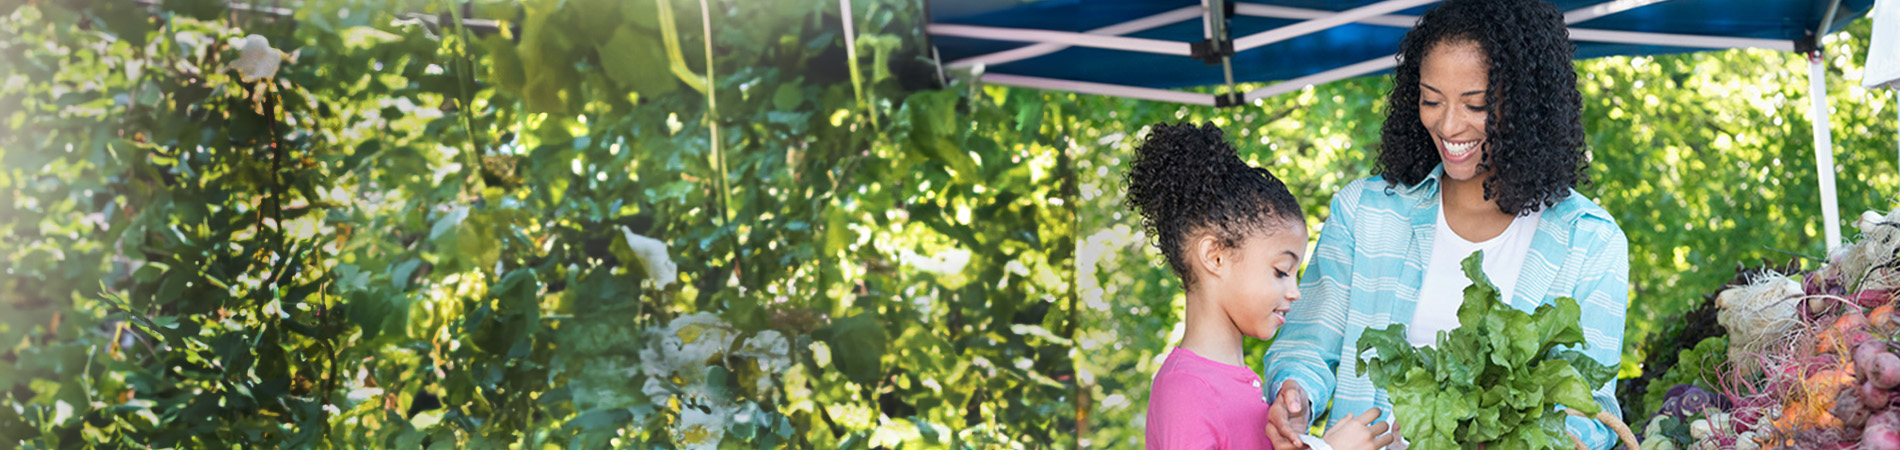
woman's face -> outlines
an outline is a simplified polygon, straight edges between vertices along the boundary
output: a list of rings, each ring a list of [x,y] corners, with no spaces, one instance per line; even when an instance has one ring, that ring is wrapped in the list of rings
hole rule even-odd
[[[1472,41],[1448,41],[1432,45],[1421,62],[1419,117],[1431,136],[1444,166],[1446,176],[1459,181],[1468,181],[1480,175],[1478,166],[1486,151],[1486,125],[1488,102],[1488,64],[1479,46]]]

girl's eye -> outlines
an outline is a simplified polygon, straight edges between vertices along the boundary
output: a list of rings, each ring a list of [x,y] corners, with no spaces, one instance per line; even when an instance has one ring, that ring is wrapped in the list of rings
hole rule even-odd
[[[1477,105],[1475,106],[1468,106],[1468,109],[1474,112],[1484,112],[1488,106],[1482,105]]]
[[[1426,100],[1421,100],[1421,105],[1428,107],[1435,107],[1439,105],[1439,102],[1432,101]]]
[[[1275,269],[1276,276],[1280,278],[1285,278],[1289,276],[1287,272],[1283,270]]]

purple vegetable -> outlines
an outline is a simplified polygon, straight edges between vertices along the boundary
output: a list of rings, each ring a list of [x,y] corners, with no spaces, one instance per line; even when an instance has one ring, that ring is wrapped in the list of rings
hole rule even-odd
[[[1708,409],[1715,409],[1727,411],[1731,406],[1727,399],[1692,384],[1680,384],[1672,387],[1666,392],[1664,402],[1658,413],[1686,419]]]

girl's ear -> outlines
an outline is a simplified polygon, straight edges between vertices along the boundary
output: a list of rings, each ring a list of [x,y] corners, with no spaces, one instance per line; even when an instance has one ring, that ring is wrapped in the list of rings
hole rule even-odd
[[[1201,279],[1214,278],[1222,278],[1229,272],[1233,262],[1231,256],[1212,235],[1201,235],[1191,240],[1188,246],[1190,258]]]

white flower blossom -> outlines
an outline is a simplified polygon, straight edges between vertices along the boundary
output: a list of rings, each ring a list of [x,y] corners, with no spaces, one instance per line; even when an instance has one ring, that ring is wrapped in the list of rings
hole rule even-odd
[[[737,331],[714,314],[701,312],[676,318],[663,329],[652,330],[654,344],[640,350],[642,369],[649,377],[669,378],[684,369],[695,369],[681,374],[684,379],[693,380],[698,378],[708,359],[728,352],[737,336]]]
[[[636,234],[626,227],[619,227],[629,247],[643,265],[648,275],[659,289],[663,289],[677,281],[677,265],[669,258],[665,243],[658,240]]]
[[[789,342],[777,330],[765,330],[748,339],[737,353],[743,356],[754,358],[762,372],[773,373],[787,367],[791,364],[791,356],[789,350]]]
[[[682,407],[681,416],[673,431],[675,440],[686,450],[716,450],[723,437],[726,425],[733,412],[731,407],[716,404],[710,405],[711,412],[704,412],[698,407]]]
[[[667,405],[673,397],[673,393],[662,382],[659,378],[653,377],[649,377],[642,389],[642,393],[647,396],[652,404],[661,405]]]
[[[282,63],[287,62],[296,63],[296,54],[287,54],[271,46],[267,38],[256,34],[251,34],[242,40],[238,47],[241,53],[239,58],[231,63],[231,67],[239,71],[241,81],[248,83],[262,79],[266,80],[274,78]]]

